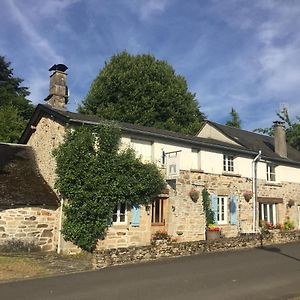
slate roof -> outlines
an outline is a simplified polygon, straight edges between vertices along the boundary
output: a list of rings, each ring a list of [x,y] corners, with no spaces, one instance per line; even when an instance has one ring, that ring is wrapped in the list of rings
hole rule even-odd
[[[134,124],[124,123],[120,122],[116,123],[124,133],[135,134],[163,139],[170,141],[173,141],[194,147],[198,147],[214,149],[236,153],[246,154],[255,157],[260,149],[262,152],[263,158],[294,165],[300,165],[300,152],[288,145],[288,158],[283,158],[274,152],[274,138],[228,126],[222,125],[210,121],[206,121],[224,134],[238,143],[240,145],[235,145],[208,138],[203,138],[195,136],[187,135],[166,130]],[[81,114],[52,108],[51,106],[47,105],[39,104],[33,114],[31,119],[28,124],[20,139],[20,143],[26,144],[32,132],[31,125],[36,125],[43,114],[51,116],[58,121],[64,124],[78,125],[81,124],[98,124],[102,121],[98,116]]]
[[[225,135],[243,146],[248,150],[257,152],[261,150],[264,157],[273,159],[277,159],[289,161],[300,162],[300,152],[295,149],[289,145],[287,145],[287,154],[288,158],[286,159],[279,156],[275,151],[275,146],[274,137],[259,134],[252,132],[247,131],[233,127],[223,125],[210,121],[206,121],[209,123]]]
[[[0,143],[0,207],[23,206],[43,206],[58,207],[59,202],[57,196],[48,185],[39,172],[32,147],[15,144],[6,144]]]

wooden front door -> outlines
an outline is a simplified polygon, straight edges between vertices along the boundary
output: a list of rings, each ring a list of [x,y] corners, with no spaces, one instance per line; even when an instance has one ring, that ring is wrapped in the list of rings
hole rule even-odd
[[[157,231],[160,230],[165,230],[166,228],[167,223],[168,199],[166,198],[156,198],[152,204],[151,217],[151,230],[152,234]]]

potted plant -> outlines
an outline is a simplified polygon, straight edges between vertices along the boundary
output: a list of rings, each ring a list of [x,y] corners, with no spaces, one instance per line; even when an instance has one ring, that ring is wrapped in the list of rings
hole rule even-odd
[[[243,194],[245,200],[248,202],[251,200],[253,196],[253,192],[251,191],[245,191]]]
[[[206,240],[210,240],[219,239],[221,236],[221,228],[213,224],[214,222],[214,214],[210,206],[209,194],[207,190],[208,189],[203,189],[202,194],[202,200],[203,208],[205,213],[206,223]]]
[[[189,193],[189,195],[192,200],[192,201],[197,202],[198,198],[199,200],[200,195],[199,191],[194,188],[192,188]]]
[[[206,239],[208,240],[212,240],[219,239],[221,236],[221,228],[217,226],[214,224],[209,224],[206,229]]]

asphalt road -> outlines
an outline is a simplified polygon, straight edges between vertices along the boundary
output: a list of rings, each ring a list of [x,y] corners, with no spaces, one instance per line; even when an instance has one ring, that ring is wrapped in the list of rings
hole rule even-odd
[[[108,268],[97,271],[47,278],[6,283],[0,284],[0,300],[28,299],[32,300],[65,299],[75,300],[84,299],[135,300],[182,299],[186,300],[201,299],[292,299],[296,296],[300,296],[300,243],[291,243],[293,244],[271,246],[265,249],[256,249],[228,252],[207,254],[196,256],[165,260],[147,263]]]

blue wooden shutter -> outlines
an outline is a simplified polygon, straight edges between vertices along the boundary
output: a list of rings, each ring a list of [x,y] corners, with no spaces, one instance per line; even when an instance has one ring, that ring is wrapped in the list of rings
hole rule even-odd
[[[213,194],[210,195],[211,201],[211,209],[213,213],[214,219],[214,223],[217,223],[218,206],[218,199],[217,195]]]
[[[132,211],[131,209],[132,214],[132,218],[131,225],[137,227],[140,225],[140,208],[138,204],[134,204],[132,207]]]
[[[234,195],[230,195],[230,224],[235,225],[236,225],[237,221],[237,203],[238,197]]]
[[[110,219],[107,219],[107,226],[110,227],[112,226],[112,218],[108,218]]]

